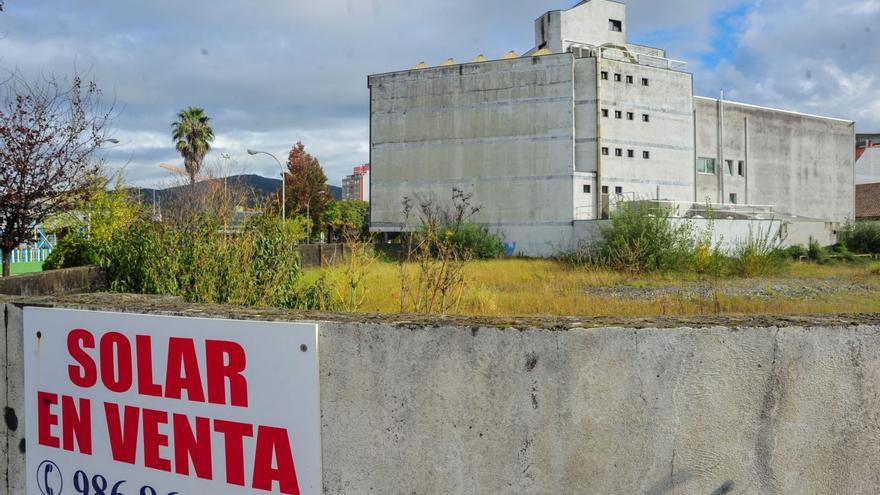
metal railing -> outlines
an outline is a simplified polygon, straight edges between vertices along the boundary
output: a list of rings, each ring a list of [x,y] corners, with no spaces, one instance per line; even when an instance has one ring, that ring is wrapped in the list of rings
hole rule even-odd
[[[592,57],[627,62],[657,68],[683,72],[687,72],[687,63],[683,61],[633,52],[624,48],[613,46],[596,46],[588,44],[566,40],[563,42],[569,44],[568,51],[574,54],[579,58]]]

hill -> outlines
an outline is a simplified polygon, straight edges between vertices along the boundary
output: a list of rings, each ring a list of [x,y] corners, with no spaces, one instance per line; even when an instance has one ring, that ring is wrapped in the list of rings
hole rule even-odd
[[[281,179],[269,178],[252,174],[230,176],[226,180],[227,187],[247,191],[252,191],[256,199],[261,202],[269,196],[278,192],[281,186]],[[145,188],[131,188],[132,194],[139,197],[140,201],[144,203],[152,203],[154,195],[157,201],[166,204],[174,203],[189,188],[188,184],[163,189]],[[222,185],[225,179],[209,179],[201,181],[196,184],[197,191],[203,190],[213,184]],[[342,187],[329,185],[333,198],[338,201],[342,199]]]

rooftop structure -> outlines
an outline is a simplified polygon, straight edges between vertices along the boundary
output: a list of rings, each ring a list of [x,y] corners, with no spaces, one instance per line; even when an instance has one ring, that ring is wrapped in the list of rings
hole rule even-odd
[[[618,201],[640,199],[675,205],[681,217],[700,218],[710,212],[724,212],[723,219],[737,222],[732,229],[748,233],[752,221],[771,219],[798,223],[788,236],[791,242],[805,242],[810,236],[830,243],[839,224],[854,216],[853,169],[854,122],[693,96],[693,78],[684,62],[668,59],[665,50],[628,43],[626,5],[608,0],[587,0],[568,10],[548,12],[535,21],[535,46],[520,57],[510,53],[499,60],[421,68],[370,76],[371,120],[371,229],[376,232],[397,232],[410,228],[400,206],[404,197],[449,201],[453,188],[472,194],[473,202],[482,207],[475,220],[496,230],[507,240],[508,252],[539,256],[570,250],[593,235],[595,222],[607,218]]]

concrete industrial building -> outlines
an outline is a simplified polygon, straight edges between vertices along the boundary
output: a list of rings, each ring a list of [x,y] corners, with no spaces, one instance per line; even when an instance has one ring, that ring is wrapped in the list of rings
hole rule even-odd
[[[501,60],[487,61],[482,55],[470,63],[458,64],[451,60],[438,67],[418,66],[412,70],[373,75],[368,78],[371,102],[371,229],[376,232],[397,232],[408,228],[401,204],[405,197],[449,201],[453,187],[473,195],[473,202],[483,207],[474,220],[496,229],[505,239],[510,253],[540,256],[574,249],[622,199],[652,199],[674,207],[680,217],[705,218],[708,203],[723,222],[715,224],[728,241],[758,221],[787,226],[790,242],[804,242],[811,236],[830,243],[839,225],[854,216],[854,122],[693,96],[693,78],[684,63],[668,59],[664,50],[627,43],[626,5],[611,0],[587,0],[568,10],[548,12],[535,22],[535,47],[520,58],[511,52]]]
[[[342,200],[345,201],[357,200],[362,201],[369,201],[370,193],[370,164],[354,167],[352,175],[344,177],[342,181]]]

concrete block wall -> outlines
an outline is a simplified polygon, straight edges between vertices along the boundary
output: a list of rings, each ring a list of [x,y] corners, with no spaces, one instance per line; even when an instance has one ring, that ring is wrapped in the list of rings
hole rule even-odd
[[[609,494],[844,493],[876,493],[880,483],[876,462],[880,451],[880,316],[808,318],[711,319],[630,321],[424,319],[415,316],[400,324],[378,317],[304,314],[265,309],[195,306],[165,299],[99,295],[33,301],[41,305],[132,312],[319,322],[324,494],[414,493]],[[1,346],[5,406],[19,415],[16,427],[4,421],[5,450],[0,469],[9,493],[21,493],[24,473],[20,446],[22,423],[21,304],[5,304],[6,346]]]
[[[10,277],[0,278],[0,294],[20,296],[38,296],[54,294],[64,294],[92,292],[107,289],[107,279],[105,269],[95,266],[73,268],[63,269]]]
[[[555,228],[570,236],[574,208],[571,194],[574,169],[574,147],[573,56],[569,53],[426,69],[370,76],[371,110],[371,227],[375,232],[399,231],[406,222],[402,200],[409,197],[415,208],[407,222],[417,224],[420,201],[432,201],[434,205],[451,206],[453,187],[471,195],[471,205],[483,207],[472,220],[479,223],[516,227]]]
[[[724,176],[724,197],[718,195],[718,176],[697,174],[697,201],[727,202],[731,193],[737,193],[740,202],[756,205],[773,205],[777,212],[812,219],[841,223],[854,217],[854,156],[855,128],[852,122],[757,107],[731,102],[724,102],[723,160],[745,161],[747,177]],[[718,159],[718,100],[698,97],[694,99],[696,113],[697,156]],[[715,164],[720,172],[725,163],[721,162]]]

